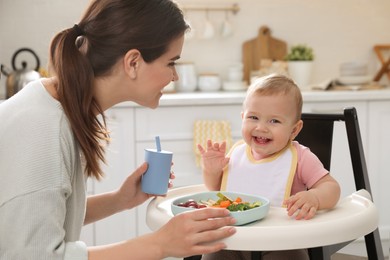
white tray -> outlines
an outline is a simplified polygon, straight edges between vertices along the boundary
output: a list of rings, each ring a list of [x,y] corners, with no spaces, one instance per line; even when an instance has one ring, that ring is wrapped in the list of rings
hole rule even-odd
[[[375,230],[378,225],[378,213],[377,209],[371,200],[369,193],[365,190],[360,190],[340,200],[336,207],[331,210],[317,212],[317,214],[312,220],[298,220],[288,217],[286,210],[283,208],[271,207],[268,215],[262,220],[243,226],[236,226],[237,232],[232,236],[224,240],[229,250],[282,250],[302,248],[309,248],[339,243],[353,240],[363,236]],[[158,229],[173,217],[171,210],[171,202],[176,198],[194,193],[206,191],[205,185],[195,185],[170,190],[166,197],[159,197],[152,200],[148,206],[146,220],[148,226],[153,230]]]

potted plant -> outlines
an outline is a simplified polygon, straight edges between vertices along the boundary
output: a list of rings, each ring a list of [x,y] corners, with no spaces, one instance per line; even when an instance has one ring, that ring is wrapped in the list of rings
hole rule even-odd
[[[287,61],[288,65],[288,71],[291,77],[297,84],[300,88],[304,90],[308,90],[312,71],[314,57],[314,53],[312,48],[306,45],[302,44],[298,44],[291,47],[289,52],[286,56],[285,60]]]

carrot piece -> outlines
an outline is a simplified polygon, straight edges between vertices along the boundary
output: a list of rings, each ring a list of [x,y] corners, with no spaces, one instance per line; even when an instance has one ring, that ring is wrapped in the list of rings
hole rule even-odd
[[[240,203],[242,202],[242,199],[239,197],[237,197],[235,201],[235,202]]]
[[[225,200],[227,201],[221,201],[220,204],[221,209],[222,208],[226,208],[231,204],[229,200]]]

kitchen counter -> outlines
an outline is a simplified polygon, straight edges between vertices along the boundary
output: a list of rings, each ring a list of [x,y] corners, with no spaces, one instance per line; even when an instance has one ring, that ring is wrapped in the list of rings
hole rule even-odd
[[[167,93],[163,95],[160,101],[160,106],[181,106],[204,105],[214,105],[219,104],[223,105],[230,104],[240,104],[243,102],[246,93],[244,91],[238,92],[225,92],[221,91],[219,92],[201,92],[179,93]],[[341,101],[356,101],[363,100],[367,101],[372,100],[386,100],[390,99],[390,88],[386,88],[381,90],[371,90],[349,91],[303,91],[302,94],[304,102],[313,102],[320,101],[318,102]],[[126,107],[139,106],[132,102],[123,102],[115,107]]]
[[[160,106],[181,106],[204,105],[214,105],[219,104],[223,105],[230,104],[241,104],[245,97],[245,91],[235,92],[226,92],[221,91],[217,92],[199,92],[165,93],[160,100]],[[320,101],[318,102],[337,101],[355,101],[364,100],[368,101],[373,100],[386,100],[390,99],[390,88],[385,88],[380,90],[371,90],[349,91],[303,91],[302,94],[304,102],[313,102]],[[136,107],[140,105],[133,102],[122,102],[114,107]],[[0,103],[4,101],[0,99]]]

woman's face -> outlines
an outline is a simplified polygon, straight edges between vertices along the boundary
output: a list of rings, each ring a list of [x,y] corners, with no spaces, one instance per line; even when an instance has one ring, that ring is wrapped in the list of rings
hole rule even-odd
[[[176,81],[178,78],[175,67],[175,63],[180,57],[184,40],[184,35],[172,41],[168,48],[167,52],[152,62],[148,63],[142,61],[137,72],[137,82],[136,95],[133,96],[133,101],[143,106],[154,108],[158,106],[160,98],[162,95],[162,89],[172,81]]]
[[[251,148],[253,157],[257,160],[271,156],[281,150],[297,135],[300,130],[302,125],[302,121],[296,122],[296,106],[293,97],[285,95],[262,96],[256,93],[247,99],[242,116],[242,135],[245,141]]]

